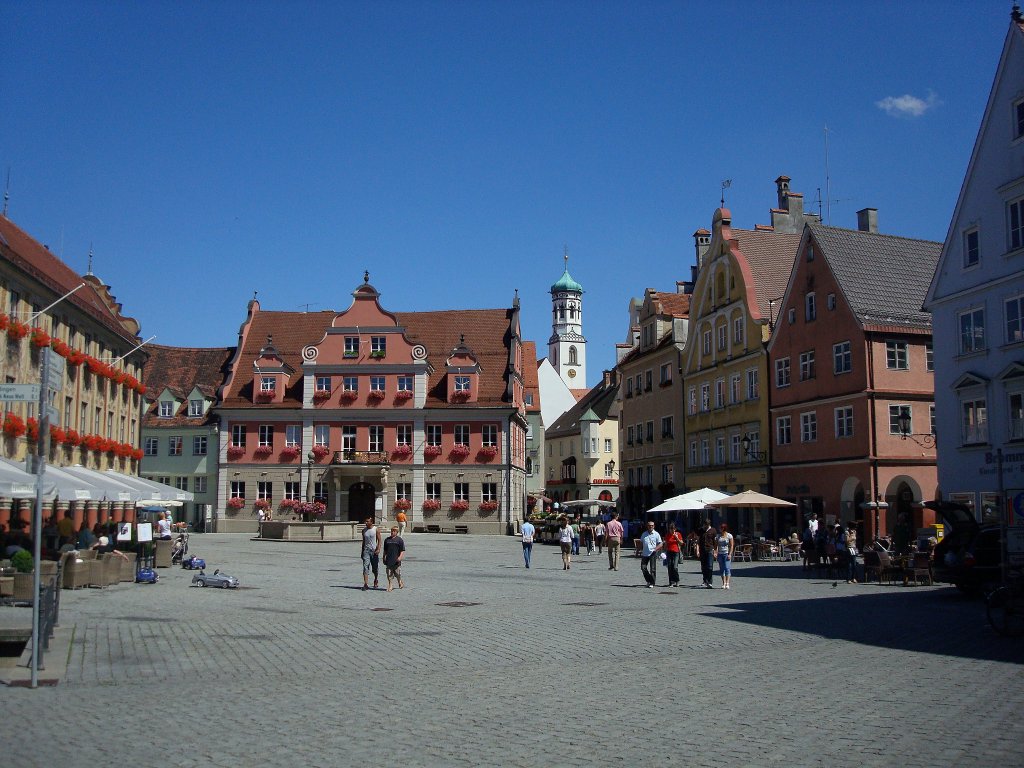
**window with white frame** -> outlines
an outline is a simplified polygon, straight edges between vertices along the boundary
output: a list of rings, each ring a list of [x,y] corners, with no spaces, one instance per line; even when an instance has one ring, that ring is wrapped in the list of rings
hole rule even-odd
[[[630,399],[633,395],[633,382],[632,377],[626,377],[626,397]]]
[[[405,392],[413,392],[413,387],[414,377],[410,375],[401,375],[397,377],[398,391]]]
[[[612,453],[613,449],[613,440],[607,437],[604,441],[604,453]]]
[[[301,445],[302,435],[302,430],[301,425],[286,425],[285,447],[298,447]]]
[[[986,348],[985,335],[985,320],[983,308],[976,308],[958,314],[960,337],[960,354],[967,354],[981,351]]]
[[[257,486],[257,499],[270,500],[273,498],[273,483],[270,481],[258,481]]]
[[[1024,439],[1024,392],[1018,391],[1008,392],[1008,439],[1013,440],[1020,440]]]
[[[315,481],[313,492],[314,500],[319,500],[326,503],[329,492],[329,484],[323,481]]]
[[[230,498],[238,498],[245,499],[245,481],[230,481]]]
[[[976,266],[980,260],[980,242],[979,231],[976,227],[965,231],[963,238],[963,264],[964,268]]]
[[[852,406],[845,406],[834,409],[835,423],[835,434],[836,438],[848,438],[853,437],[853,410]]]
[[[708,438],[701,438],[701,466],[710,466],[710,447]]]
[[[442,426],[439,424],[428,424],[426,428],[426,445],[431,446],[440,446],[442,441]]]
[[[231,428],[231,447],[245,447],[246,443],[247,431],[246,425],[233,424]]]
[[[634,427],[630,424],[626,429],[627,437],[626,441],[627,445],[633,445],[635,441],[635,436]]]
[[[158,455],[158,438],[152,437],[146,437],[144,443],[144,456],[154,456]]]
[[[453,499],[457,501],[469,501],[469,483],[461,482],[455,482],[453,490]]]
[[[746,373],[747,379],[747,400],[753,400],[758,399],[759,395],[759,378],[757,369],[748,369]]]
[[[905,403],[897,403],[889,407],[889,434],[903,434],[899,424],[900,417],[906,414],[907,422],[907,434],[913,434],[913,410]]]
[[[592,436],[591,441],[591,451],[594,455],[599,453],[598,446],[598,438]]]
[[[816,320],[816,294],[813,292],[808,292],[805,297],[805,320],[809,322]]]
[[[160,401],[159,406],[159,418],[171,418],[174,414],[174,405],[173,401]]]
[[[815,378],[815,354],[814,349],[800,353],[800,380],[805,381]]]
[[[725,463],[725,438],[722,434],[715,437],[715,462],[717,465],[721,465]]]
[[[1008,203],[1008,223],[1009,229],[1008,233],[1009,249],[1014,250],[1024,247],[1024,198]]]
[[[497,483],[491,482],[486,482],[481,485],[482,495],[482,501],[487,502],[494,502],[498,501]]]
[[[670,384],[672,380],[671,371],[671,365],[667,363],[661,365],[659,371],[659,383],[662,385],[666,385]]]
[[[374,392],[385,392],[385,376],[370,376],[370,390]]]
[[[697,413],[697,391],[695,385],[688,388],[688,412],[691,416]]]
[[[396,499],[403,500],[411,500],[412,496],[412,484],[408,482],[398,482],[396,485]]]
[[[357,427],[354,425],[343,425],[341,429],[341,449],[344,451],[353,451],[357,449]]]
[[[715,382],[715,408],[723,408],[725,404],[725,379],[717,379]]]
[[[836,293],[829,293],[827,296],[827,307],[829,311],[834,311],[837,304]]]
[[[674,482],[674,469],[672,464],[668,463],[669,464],[662,464],[662,474],[661,472],[662,480],[662,484],[670,484]]]
[[[273,446],[273,437],[274,429],[273,425],[260,425],[258,429],[259,440],[258,445],[262,447],[265,446]]]
[[[383,425],[370,425],[368,431],[368,450],[371,452],[380,452],[384,450],[384,429]]]
[[[642,390],[642,374],[638,372],[635,376],[635,389],[638,396]]]
[[[455,444],[468,446],[470,442],[470,425],[460,424],[454,426],[454,440]]]
[[[357,376],[343,376],[343,389],[349,391],[358,392],[358,382],[359,380]]]
[[[728,328],[726,324],[722,323],[717,328],[717,339],[718,343],[717,346],[718,350],[723,351],[727,348],[728,342]]]
[[[734,330],[733,340],[735,345],[742,345],[744,340],[744,318],[740,316],[733,319],[733,332]]]
[[[752,462],[758,461],[758,455],[760,452],[760,440],[759,431],[753,430],[748,433],[748,437],[750,438],[749,449],[747,455],[747,461]]]
[[[470,392],[470,376],[457,375],[455,378],[455,391],[460,392]]]
[[[204,401],[201,399],[191,399],[189,402],[189,417],[201,417],[204,412]]]
[[[909,366],[908,359],[908,346],[906,342],[892,341],[886,341],[886,368],[893,370],[908,370]]]
[[[704,355],[710,355],[712,350],[712,335],[710,329],[705,329],[702,334],[702,351]]]
[[[734,433],[730,435],[730,463],[735,464],[741,462],[741,437],[739,433]]]
[[[645,372],[645,391],[651,392],[653,388],[653,373],[650,369]]]
[[[646,438],[649,443],[654,441],[654,421],[647,421],[645,425],[646,431]]]
[[[204,475],[198,475],[195,477],[194,488],[194,492],[198,494],[205,494],[207,491],[207,484],[208,478]]]
[[[662,438],[673,438],[673,416],[668,416],[666,417],[662,417],[661,422],[661,430]]]
[[[1005,343],[1011,344],[1024,341],[1024,294],[1008,299],[1004,303],[1005,325]]]
[[[206,435],[197,435],[193,437],[193,443],[192,454],[195,456],[203,456],[207,455],[208,445],[208,439]]]
[[[776,443],[779,445],[786,445],[790,444],[792,440],[791,427],[791,416],[781,416],[776,418]]]
[[[168,439],[168,456],[182,456],[182,448],[183,438],[180,436],[170,436]]]
[[[314,445],[326,447],[330,445],[330,426],[323,424],[314,425]]]
[[[696,440],[690,442],[690,466],[694,467],[698,466],[698,445]]]
[[[412,425],[408,424],[400,424],[396,426],[396,445],[403,446],[411,446],[412,442]]]
[[[349,358],[357,357],[359,353],[360,341],[359,336],[346,336],[344,342],[344,357]]]
[[[817,438],[817,421],[815,412],[809,412],[800,414],[801,424],[801,442],[814,442]]]
[[[273,393],[276,389],[276,378],[268,376],[262,376],[260,383],[260,391],[263,393]]]
[[[371,336],[371,355],[383,356],[386,352],[386,336]]]
[[[643,423],[636,423],[636,440],[637,444],[644,444],[644,438]]]
[[[425,497],[429,500],[441,500],[441,483],[437,482],[427,482],[425,485]]]
[[[833,345],[834,374],[838,375],[851,372],[852,370],[852,356],[851,343],[848,341],[844,341],[837,344]]]
[[[485,424],[481,427],[482,445],[493,447],[497,446],[497,440],[498,430],[497,425],[491,424]]]
[[[329,392],[332,386],[330,376],[317,376],[315,382],[315,390],[323,392]]]
[[[983,398],[961,400],[962,445],[983,444],[988,442],[987,411],[987,401]]]
[[[795,323],[796,312],[795,308],[789,308],[787,312],[787,320],[790,325]]]
[[[300,484],[299,481],[284,481],[284,491],[283,498],[291,500],[301,500]]]
[[[790,377],[791,373],[790,366],[790,358],[786,357],[775,360],[775,382],[776,388],[783,388],[790,385]]]

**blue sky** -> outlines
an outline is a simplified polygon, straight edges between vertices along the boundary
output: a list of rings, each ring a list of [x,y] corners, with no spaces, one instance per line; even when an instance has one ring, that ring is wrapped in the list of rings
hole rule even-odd
[[[506,307],[519,289],[526,336],[544,353],[551,332],[549,286],[561,275],[563,247],[569,247],[571,275],[583,285],[590,384],[614,363],[614,343],[625,340],[628,300],[650,287],[667,291],[691,272],[694,229],[710,226],[723,178],[733,181],[725,199],[738,228],[768,222],[778,174],[787,174],[810,208],[826,188],[824,126],[828,125],[832,225],[855,227],[858,208],[878,207],[881,232],[934,240],[944,239],[1008,26],[1011,2],[700,3],[696,2],[26,2],[5,4],[0,39],[0,172],[10,173],[9,218],[84,273],[91,243],[96,273],[157,343],[186,346],[231,346],[254,289],[266,310],[345,309],[366,268],[389,311]]]

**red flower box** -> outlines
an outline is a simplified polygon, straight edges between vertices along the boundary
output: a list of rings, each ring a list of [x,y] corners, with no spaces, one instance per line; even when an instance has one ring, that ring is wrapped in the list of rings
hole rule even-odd
[[[81,436],[76,430],[70,429],[65,431],[64,442],[65,444],[73,447],[79,445],[82,440]]]
[[[498,508],[498,501],[483,501],[479,506],[479,510],[482,512],[495,512]]]
[[[411,502],[407,499],[397,499],[394,504],[393,508],[398,511],[408,511],[411,507]]]
[[[293,510],[299,506],[300,502],[296,499],[283,499],[280,503],[279,508],[286,511]]]
[[[471,395],[470,391],[464,390],[458,390],[451,393],[451,402],[465,402],[469,400]]]
[[[404,458],[409,457],[412,453],[412,447],[406,444],[401,444],[396,446],[392,452],[392,456],[398,458]]]
[[[245,448],[242,446],[229,446],[227,450],[227,457],[230,459],[238,459],[242,457],[245,452]]]
[[[440,509],[441,504],[440,500],[436,499],[425,499],[422,505],[422,509],[425,511],[436,511]]]
[[[51,345],[51,336],[41,328],[35,327],[31,329],[31,341],[32,345],[38,348],[44,348]]]
[[[227,501],[227,505],[229,508],[237,510],[242,508],[245,504],[244,498],[232,497]]]
[[[459,459],[467,457],[471,451],[467,445],[459,444],[454,445],[449,454],[453,458]]]
[[[257,499],[254,503],[254,509],[259,510],[266,510],[271,508],[272,504],[270,499],[263,498],[261,499]]]
[[[384,390],[370,390],[368,394],[368,400],[382,400],[386,395]]]
[[[395,400],[399,401],[403,401],[408,400],[412,398],[414,393],[409,390],[398,390],[395,395]]]
[[[315,400],[326,400],[331,396],[332,392],[330,389],[319,389],[314,391],[313,398]]]
[[[270,402],[274,400],[276,392],[274,391],[260,391],[256,393],[255,398],[256,402]]]
[[[28,334],[30,330],[28,324],[15,320],[10,320],[9,324],[6,330],[10,340],[19,341],[25,338]]]
[[[264,458],[270,456],[273,452],[272,446],[266,445],[262,445],[256,447],[253,452],[254,457]]]
[[[497,446],[482,446],[478,452],[478,458],[485,460],[487,460],[495,458],[497,454]]]
[[[283,461],[288,461],[296,459],[299,453],[299,448],[291,446],[287,446],[281,450],[278,457]]]
[[[442,451],[441,446],[432,445],[428,445],[424,447],[424,457],[436,457],[441,455]]]
[[[313,445],[312,451],[317,461],[321,461],[331,453],[331,452],[328,446],[320,445]]]
[[[468,501],[464,500],[453,500],[450,505],[450,509],[455,512],[464,512],[468,510],[469,506]]]
[[[9,437],[20,437],[25,434],[26,430],[25,422],[18,416],[12,413],[6,413],[4,419],[2,429],[5,435]]]
[[[347,402],[349,403],[357,399],[358,395],[358,391],[356,390],[343,389],[340,394],[340,400],[343,402]]]
[[[69,353],[66,359],[69,364],[77,367],[82,365],[86,360],[87,356],[83,353],[79,351],[69,349]]]

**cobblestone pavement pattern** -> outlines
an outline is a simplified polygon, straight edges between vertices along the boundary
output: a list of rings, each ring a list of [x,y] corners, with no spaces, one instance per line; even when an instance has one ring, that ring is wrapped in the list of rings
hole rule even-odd
[[[66,676],[57,688],[3,689],[3,763],[13,766],[95,766],[112,763],[140,766],[580,766],[661,764],[695,766],[1011,766],[1024,764],[1022,643],[998,637],[986,626],[983,607],[948,588],[849,585],[803,574],[799,563],[737,563],[731,591],[698,589],[699,568],[686,560],[683,589],[644,589],[638,560],[624,557],[619,572],[609,572],[605,556],[579,556],[566,573],[555,548],[535,547],[533,569],[523,569],[520,545],[510,537],[410,535],[405,590],[362,592],[358,544],[270,544],[232,535],[192,537],[192,551],[241,580],[239,591],[190,588],[191,571],[162,569],[160,583],[63,593],[62,626],[75,628]]]

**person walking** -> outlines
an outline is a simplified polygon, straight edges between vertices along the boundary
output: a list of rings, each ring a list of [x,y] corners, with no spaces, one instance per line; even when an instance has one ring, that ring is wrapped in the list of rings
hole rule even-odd
[[[561,525],[559,532],[559,542],[561,551],[563,566],[563,570],[569,570],[571,565],[571,560],[573,540],[573,530],[567,518],[563,517],[560,521]]]
[[[720,525],[719,534],[715,540],[721,574],[723,582],[723,589],[731,589],[731,565],[734,548],[734,538],[732,534],[728,532],[728,526],[724,523]]]
[[[674,523],[668,523],[668,532],[665,538],[664,546],[664,550],[667,556],[666,563],[668,574],[669,586],[679,587],[679,573],[678,568],[680,559],[685,545],[685,541],[681,534],[677,531]]]
[[[586,548],[588,556],[593,554],[594,550],[594,538],[592,526],[585,521],[582,526],[582,531],[581,533],[584,545]]]
[[[606,529],[604,523],[599,520],[594,529],[594,536],[599,556],[602,552],[606,534]]]
[[[404,589],[404,582],[401,575],[401,565],[406,549],[404,540],[400,535],[400,528],[394,525],[391,529],[391,534],[383,543],[383,556],[388,584],[387,591],[391,593],[393,586],[393,580],[397,580],[399,589]]]
[[[623,535],[623,527],[618,518],[619,514],[617,511],[612,513],[612,516],[606,527],[607,535],[607,542],[609,565],[609,570],[618,570],[619,557]]]
[[[697,542],[698,556],[700,560],[703,583],[704,588],[713,588],[713,568],[715,559],[716,539],[717,534],[709,519],[705,518],[701,523],[701,528]]]
[[[646,530],[641,537],[641,569],[648,587],[653,589],[656,585],[656,576],[657,564],[663,545],[662,536],[657,532],[654,521],[648,521]]]
[[[406,529],[407,523],[407,516],[404,510],[399,510],[396,515],[396,521],[398,525],[399,536],[403,537]]]
[[[535,526],[526,520],[521,527],[521,531],[523,554],[526,569],[530,569],[531,565],[532,551],[535,534]]]
[[[382,537],[379,530],[375,525],[374,517],[366,517],[365,526],[362,536],[362,549],[361,553],[363,568],[363,591],[369,590],[368,577],[372,573],[374,578],[373,587],[378,589],[378,579],[379,557],[382,547]]]
[[[857,566],[857,557],[859,552],[857,544],[857,533],[854,520],[848,523],[842,542],[843,545],[844,563],[846,567],[846,582],[856,584]]]
[[[571,526],[573,532],[572,543],[572,550],[571,554],[576,555],[580,555],[580,542],[581,526],[580,517],[577,515]]]

